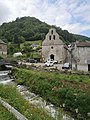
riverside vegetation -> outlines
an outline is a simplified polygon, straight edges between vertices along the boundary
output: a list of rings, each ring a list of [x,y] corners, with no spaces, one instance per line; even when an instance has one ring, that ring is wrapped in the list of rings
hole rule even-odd
[[[65,110],[71,112],[72,115],[78,120],[88,120],[90,119],[88,114],[90,113],[90,76],[88,75],[68,74],[70,73],[64,74],[66,73],[44,71],[21,69],[23,68],[17,68],[13,69],[13,75],[17,76],[16,77],[16,82],[19,84],[25,85],[29,87],[30,91],[40,95],[41,96],[48,101],[59,107],[61,107]]]
[[[0,120],[16,120],[16,118],[8,111],[6,110],[8,109],[4,108],[0,103]]]
[[[0,85],[0,98],[1,96],[4,100],[5,101],[8,103],[21,113],[29,120],[53,120],[53,118],[49,117],[45,111],[41,109],[37,108],[34,107],[27,102],[20,94],[16,88],[16,86],[8,85]],[[10,113],[0,104],[0,120],[16,120],[14,116]]]

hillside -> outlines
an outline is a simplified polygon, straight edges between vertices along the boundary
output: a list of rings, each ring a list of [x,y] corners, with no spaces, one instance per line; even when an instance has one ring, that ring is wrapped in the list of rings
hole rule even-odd
[[[51,26],[44,22],[42,22],[39,20],[33,17],[21,17],[23,18],[18,18],[14,21],[7,23],[3,23],[0,27],[0,38],[6,42],[6,41],[10,42],[19,43],[26,41],[42,40],[46,37],[45,36],[47,33],[49,29],[49,28],[53,27],[56,28],[57,32],[58,32],[62,39],[65,43],[69,43],[77,40],[83,41],[88,40],[90,40],[90,38],[83,36],[79,35],[75,35],[71,33],[70,34],[67,30],[63,30],[59,27],[53,26],[53,25]]]

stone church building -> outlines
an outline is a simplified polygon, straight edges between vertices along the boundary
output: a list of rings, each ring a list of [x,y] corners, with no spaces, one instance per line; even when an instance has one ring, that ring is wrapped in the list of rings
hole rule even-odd
[[[47,34],[45,39],[42,43],[42,58],[43,62],[47,61],[48,59],[52,59],[57,61],[59,63],[64,63],[66,60],[67,56],[67,52],[65,48],[64,49],[65,44],[63,42],[60,38],[58,32],[57,34],[56,29],[52,28],[51,28]]]
[[[70,53],[69,49],[70,51],[71,47],[70,49],[68,45],[67,47],[60,38],[58,32],[57,34],[56,29],[52,28],[51,28],[47,34],[45,39],[42,43],[42,61],[45,62],[49,59],[51,59],[55,60],[59,63],[64,64],[62,63],[68,62],[74,65],[81,66],[82,66],[82,71],[86,66],[86,71],[90,71],[90,42],[80,42],[76,41],[75,43],[71,43],[70,46],[73,48]],[[79,69],[78,66],[77,68]],[[71,55],[72,52],[72,56]]]

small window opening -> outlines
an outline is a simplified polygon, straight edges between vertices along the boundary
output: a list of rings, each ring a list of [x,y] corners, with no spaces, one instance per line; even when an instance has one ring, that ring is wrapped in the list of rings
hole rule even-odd
[[[51,34],[53,34],[53,30],[51,30]]]
[[[53,35],[53,39],[55,40],[55,35]]]
[[[51,34],[49,37],[49,40],[51,40]]]
[[[53,49],[53,46],[50,48]]]

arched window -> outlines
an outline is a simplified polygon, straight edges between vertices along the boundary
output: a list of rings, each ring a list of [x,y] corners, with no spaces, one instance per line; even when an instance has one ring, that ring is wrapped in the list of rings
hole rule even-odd
[[[53,39],[55,40],[55,35],[53,35]]]
[[[51,34],[49,37],[49,40],[51,40]]]
[[[51,30],[51,34],[53,34],[53,30]]]

